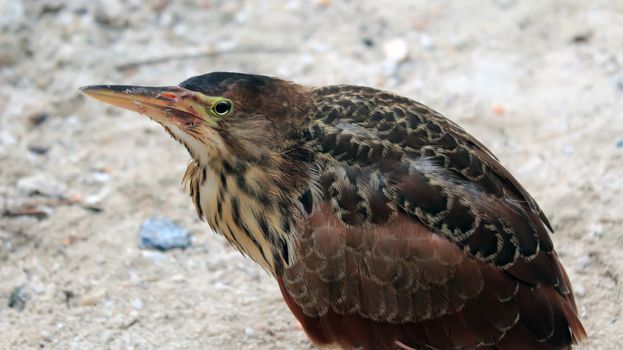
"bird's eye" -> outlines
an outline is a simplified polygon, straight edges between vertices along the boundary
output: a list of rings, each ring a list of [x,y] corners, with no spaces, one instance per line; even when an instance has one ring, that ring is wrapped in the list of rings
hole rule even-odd
[[[232,105],[230,101],[224,100],[222,100],[218,102],[213,106],[213,110],[218,116],[223,116],[227,114],[231,111]]]

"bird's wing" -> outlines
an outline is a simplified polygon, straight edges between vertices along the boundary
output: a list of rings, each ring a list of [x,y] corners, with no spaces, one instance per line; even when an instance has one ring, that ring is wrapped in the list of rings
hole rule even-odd
[[[323,169],[320,184],[324,200],[328,201],[345,224],[354,226],[381,223],[395,213],[403,213],[417,220],[434,232],[445,237],[467,253],[477,259],[507,271],[520,280],[533,285],[545,284],[554,286],[564,295],[569,294],[569,287],[564,281],[561,270],[555,262],[555,255],[548,231],[549,223],[533,199],[526,191],[484,146],[458,126],[428,107],[403,97],[368,88],[348,86],[317,89],[318,113],[309,130],[309,136],[317,150],[329,159]]]
[[[518,349],[559,349],[568,347],[582,328],[571,305],[550,286],[532,287],[493,266],[466,255],[456,245],[404,214],[397,214],[381,225],[360,227],[346,226],[329,204],[322,204],[300,228],[301,234],[298,244],[298,259],[278,278],[285,300],[312,340],[320,344],[340,343],[344,348],[383,349],[394,349],[400,344],[412,348],[449,349],[468,349],[495,344],[505,349],[511,345]]]
[[[433,344],[437,348],[466,348],[498,341],[502,336],[528,348],[539,348],[537,343],[544,341],[554,348],[563,348],[586,335],[577,317],[568,279],[555,253],[546,227],[548,223],[536,203],[485,147],[459,127],[427,107],[402,97],[366,88],[343,86],[316,90],[318,117],[313,121],[306,135],[319,157],[317,188],[300,197],[308,216],[298,224],[300,235],[297,258],[292,266],[286,268],[280,280],[284,297],[309,334],[319,342],[340,341],[392,347],[374,341],[404,340],[414,345]]]

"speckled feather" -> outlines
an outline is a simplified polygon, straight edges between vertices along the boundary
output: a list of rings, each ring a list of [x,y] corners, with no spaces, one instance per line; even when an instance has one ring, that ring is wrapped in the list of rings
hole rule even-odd
[[[549,236],[550,224],[537,204],[489,150],[455,124],[430,108],[404,97],[369,88],[353,86],[335,86],[313,89],[266,77],[224,73],[214,73],[184,81],[183,86],[203,93],[231,98],[247,114],[224,121],[217,130],[229,156],[212,158],[208,165],[195,158],[184,177],[200,216],[244,253],[275,275],[288,305],[312,340],[319,344],[339,343],[344,348],[386,349],[401,348],[450,349],[493,348],[501,349],[526,348],[563,349],[587,336],[578,319],[570,283],[556,255]],[[277,125],[272,129],[259,130],[267,125]],[[256,125],[258,130],[245,129]]]
[[[472,255],[503,268],[511,268],[517,259],[532,260],[542,251],[548,253],[552,251],[552,244],[545,227],[549,223],[533,199],[499,163],[486,148],[456,125],[429,108],[406,98],[368,88],[347,86],[339,86],[315,90],[319,114],[310,127],[309,139],[313,142],[315,151],[330,156],[320,181],[325,190],[325,196],[334,203],[344,223],[350,225],[372,223],[381,224],[392,211],[400,210],[416,218],[434,231],[444,235]],[[557,284],[560,276],[550,276],[549,283]]]
[[[569,282],[557,258],[547,231],[551,226],[533,199],[485,147],[455,124],[429,108],[406,98],[369,88],[350,86],[335,86],[314,90],[317,112],[304,136],[317,155],[318,182],[323,194],[305,205],[311,215],[300,226],[299,257],[294,265],[286,269],[281,286],[287,301],[312,338],[321,343],[339,342],[344,346],[363,346],[368,349],[393,348],[400,344],[415,347],[468,349],[487,346],[508,347],[510,338],[516,346],[552,348],[565,348],[585,334],[577,318]],[[341,325],[348,318],[352,327]]]

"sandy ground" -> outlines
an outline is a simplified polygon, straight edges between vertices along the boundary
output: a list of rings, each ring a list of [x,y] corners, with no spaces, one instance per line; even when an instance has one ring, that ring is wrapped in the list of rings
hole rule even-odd
[[[5,0],[0,4],[0,348],[107,349],[307,349],[311,347],[282,301],[277,286],[262,270],[243,258],[198,220],[179,183],[189,157],[186,151],[145,118],[85,99],[77,91],[78,86],[99,83],[170,85],[197,74],[221,69],[274,75],[312,85],[356,83],[395,91],[430,105],[464,126],[493,150],[538,200],[556,229],[553,239],[576,290],[579,312],[591,338],[580,349],[623,349],[622,291],[623,265],[623,50],[623,1],[515,1],[511,0],[395,1],[390,5],[380,1],[155,1],[144,4],[140,0],[60,1],[27,1]],[[192,231],[193,247],[164,253],[142,250],[137,246],[140,223],[157,213]]]

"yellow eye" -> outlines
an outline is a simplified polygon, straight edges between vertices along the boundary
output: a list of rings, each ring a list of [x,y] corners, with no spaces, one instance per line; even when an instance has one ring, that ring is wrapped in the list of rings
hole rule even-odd
[[[213,105],[212,109],[214,113],[220,116],[223,116],[227,114],[231,111],[232,107],[232,103],[230,101],[226,100],[222,100],[217,102],[217,103]]]

